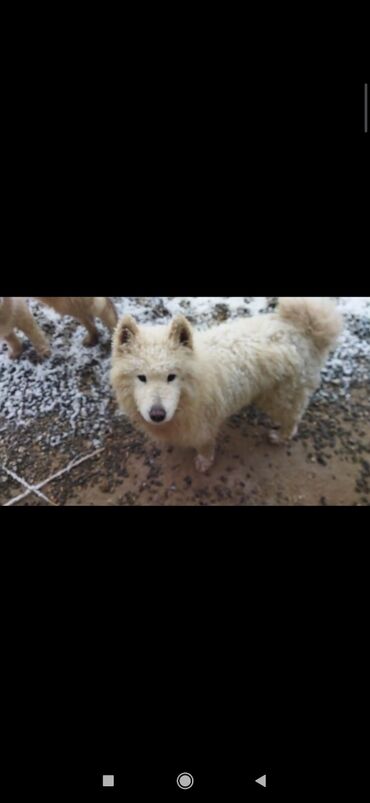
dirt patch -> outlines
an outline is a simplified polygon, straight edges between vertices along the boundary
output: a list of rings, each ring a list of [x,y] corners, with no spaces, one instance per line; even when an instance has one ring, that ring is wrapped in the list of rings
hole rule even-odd
[[[69,461],[89,452],[94,456],[42,487],[42,491],[53,504],[72,506],[345,506],[370,505],[370,423],[368,394],[359,389],[346,404],[333,407],[322,402],[314,402],[302,424],[300,435],[288,446],[271,446],[267,439],[268,426],[265,419],[252,410],[247,410],[227,423],[220,436],[216,465],[205,476],[195,472],[193,452],[170,448],[161,449],[131,428],[125,419],[116,419],[113,432],[107,436],[101,452],[94,454],[93,444],[85,439],[65,441],[63,452],[46,453],[37,445],[32,449],[32,442],[16,448],[16,473],[31,485],[41,481],[68,465]],[[23,489],[2,471],[0,475],[0,505],[21,493]],[[19,506],[48,504],[32,494],[18,502]]]

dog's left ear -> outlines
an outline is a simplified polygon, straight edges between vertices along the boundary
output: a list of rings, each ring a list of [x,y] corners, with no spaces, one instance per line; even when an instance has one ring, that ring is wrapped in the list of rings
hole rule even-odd
[[[170,331],[169,335],[170,339],[175,345],[184,347],[189,349],[193,349],[193,331],[190,323],[183,315],[179,315],[174,318],[170,327]]]

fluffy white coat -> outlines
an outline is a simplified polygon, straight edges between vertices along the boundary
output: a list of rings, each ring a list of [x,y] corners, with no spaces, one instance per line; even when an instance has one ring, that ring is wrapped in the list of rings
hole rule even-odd
[[[169,326],[139,327],[131,316],[123,316],[114,334],[111,379],[120,407],[135,424],[157,440],[184,447],[193,447],[197,450],[196,467],[205,472],[213,463],[217,436],[221,425],[229,417],[253,402],[262,410],[268,413],[279,427],[284,438],[293,437],[312,395],[320,383],[320,372],[342,329],[342,317],[330,301],[313,298],[281,298],[276,313],[241,319],[220,325],[205,331],[194,331],[184,316],[177,316]]]

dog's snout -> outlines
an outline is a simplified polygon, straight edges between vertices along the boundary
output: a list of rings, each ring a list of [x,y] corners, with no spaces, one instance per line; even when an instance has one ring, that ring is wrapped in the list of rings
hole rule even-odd
[[[165,420],[166,416],[166,412],[164,408],[162,406],[156,405],[151,408],[150,413],[150,417],[153,422],[157,423],[161,423]]]

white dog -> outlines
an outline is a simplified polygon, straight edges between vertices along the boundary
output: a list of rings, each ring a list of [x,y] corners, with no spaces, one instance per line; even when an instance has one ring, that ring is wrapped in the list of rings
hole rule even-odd
[[[155,438],[171,444],[197,449],[196,468],[206,472],[214,462],[216,440],[221,425],[229,417],[251,403],[268,413],[280,427],[282,438],[293,438],[312,395],[320,383],[320,372],[342,329],[342,317],[332,302],[313,298],[282,298],[276,313],[238,320],[203,331],[194,331],[185,317],[177,316],[170,326],[139,327],[131,316],[123,316],[114,334],[111,379],[120,407],[131,419],[133,423]]]

